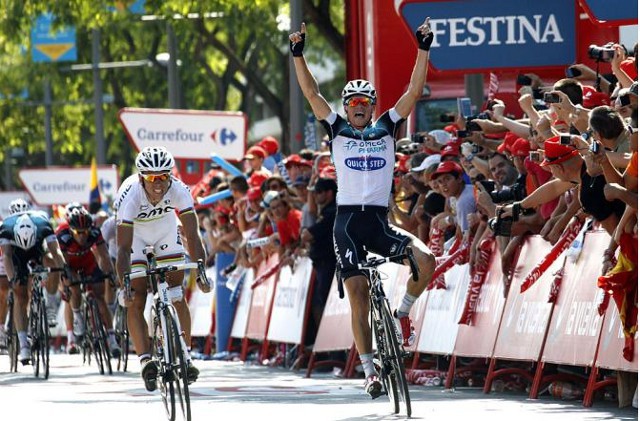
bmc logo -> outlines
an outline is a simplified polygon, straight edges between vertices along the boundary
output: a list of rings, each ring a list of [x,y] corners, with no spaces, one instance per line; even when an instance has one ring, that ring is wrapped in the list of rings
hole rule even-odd
[[[352,158],[347,158],[345,161],[345,165],[349,168],[360,171],[371,171],[378,170],[384,168],[386,164],[386,159],[379,157],[356,157]]]
[[[166,206],[164,207],[156,208],[148,212],[140,212],[136,217],[136,219],[146,219],[161,216],[168,213],[175,211],[175,208],[171,206]]]

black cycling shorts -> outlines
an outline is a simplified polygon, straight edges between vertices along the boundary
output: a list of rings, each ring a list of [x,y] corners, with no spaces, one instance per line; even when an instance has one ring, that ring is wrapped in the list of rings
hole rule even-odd
[[[387,208],[376,206],[348,206],[338,206],[338,209],[334,226],[334,246],[337,258],[337,268],[341,281],[353,276],[362,275],[367,277],[367,272],[357,268],[358,263],[366,260],[368,251],[385,257],[403,253],[413,237],[407,232],[388,223]]]

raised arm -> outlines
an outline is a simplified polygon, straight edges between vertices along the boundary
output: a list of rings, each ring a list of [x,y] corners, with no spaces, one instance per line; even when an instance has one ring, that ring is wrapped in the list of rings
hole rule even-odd
[[[428,67],[429,55],[429,50],[434,37],[430,27],[429,18],[426,18],[423,24],[418,27],[415,34],[418,42],[418,51],[416,60],[407,90],[400,98],[395,105],[395,109],[402,118],[407,118],[411,112],[415,104],[422,94]]]
[[[324,120],[332,111],[330,106],[324,97],[320,94],[318,83],[309,68],[303,55],[303,51],[306,37],[306,25],[302,22],[300,31],[292,33],[289,37],[290,41],[290,47],[293,57],[297,79],[303,94],[309,103],[315,116],[319,120]]]

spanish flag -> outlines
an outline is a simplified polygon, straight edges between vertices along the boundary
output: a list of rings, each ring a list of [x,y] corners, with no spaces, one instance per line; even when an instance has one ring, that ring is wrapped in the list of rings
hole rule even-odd
[[[91,164],[90,188],[89,203],[89,213],[93,214],[97,213],[101,208],[102,205],[97,172],[97,166],[95,158],[93,158]]]

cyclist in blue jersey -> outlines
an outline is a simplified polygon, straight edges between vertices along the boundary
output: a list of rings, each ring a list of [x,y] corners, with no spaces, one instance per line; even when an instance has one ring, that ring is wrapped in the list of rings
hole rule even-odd
[[[4,220],[0,228],[0,245],[7,277],[15,282],[13,286],[16,300],[16,307],[14,311],[16,329],[20,346],[19,359],[24,366],[30,362],[31,356],[27,330],[28,283],[30,276],[29,265],[34,263],[38,265],[43,264],[49,267],[66,267],[65,260],[47,214],[40,211],[24,210],[13,214]],[[59,277],[49,276],[47,284],[47,301],[51,302],[59,283]],[[48,316],[50,327],[55,322],[54,315],[52,311]]]
[[[289,36],[298,82],[316,117],[328,132],[332,159],[336,168],[338,189],[337,196],[337,213],[334,229],[334,242],[340,279],[344,281],[350,301],[354,337],[365,374],[365,391],[376,399],[382,392],[382,386],[377,376],[373,362],[371,330],[369,323],[369,300],[366,273],[358,269],[357,264],[365,260],[367,251],[387,256],[403,253],[408,245],[412,248],[419,267],[419,281],[407,283],[407,291],[400,306],[395,312],[402,333],[404,346],[410,345],[416,340],[409,314],[413,304],[427,286],[435,267],[435,259],[428,247],[413,235],[389,224],[387,216],[394,171],[396,132],[400,125],[409,115],[423,91],[433,34],[427,17],[415,32],[419,47],[415,64],[407,90],[392,108],[382,113],[377,120],[373,119],[377,96],[374,88],[370,82],[360,79],[349,81],[341,93],[346,118],[338,115],[320,93],[317,81],[311,72],[303,56],[306,28],[303,22],[300,31]]]

